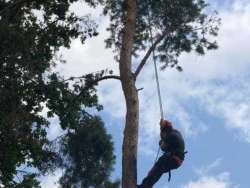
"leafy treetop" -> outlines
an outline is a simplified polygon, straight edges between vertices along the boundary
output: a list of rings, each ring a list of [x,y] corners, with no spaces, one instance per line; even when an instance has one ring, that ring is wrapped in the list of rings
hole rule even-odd
[[[170,0],[137,0],[137,10],[135,40],[133,48],[133,53],[135,56],[141,51],[145,50],[151,46],[147,51],[151,53],[155,48],[157,57],[162,64],[164,69],[166,66],[175,67],[180,70],[182,69],[178,65],[178,58],[182,52],[190,52],[193,50],[202,55],[208,50],[216,49],[218,47],[216,42],[212,36],[216,36],[218,32],[218,26],[220,23],[220,19],[216,17],[216,12],[210,16],[205,13],[205,8],[209,5],[203,0],[178,0],[174,1]],[[124,20],[124,15],[126,15],[126,4],[121,0],[114,1],[112,0],[106,0],[104,3],[105,7],[104,14],[108,14],[111,22],[108,29],[110,32],[110,36],[106,41],[107,47],[114,47],[115,51],[119,51],[121,47],[121,38]]]

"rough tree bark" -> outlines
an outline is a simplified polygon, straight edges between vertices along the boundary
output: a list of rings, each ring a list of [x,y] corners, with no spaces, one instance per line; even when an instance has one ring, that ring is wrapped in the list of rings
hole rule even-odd
[[[131,62],[132,60],[132,51],[134,40],[135,27],[136,19],[136,0],[125,0],[125,5],[126,9],[125,14],[125,21],[122,39],[122,45],[120,55],[120,60],[119,65],[121,81],[126,103],[126,110],[127,108],[126,116],[124,134],[123,146],[122,150],[123,154],[122,161],[122,188],[136,188],[137,180],[137,152],[138,136],[139,114],[139,103],[137,90],[135,84],[135,77],[132,72]]]

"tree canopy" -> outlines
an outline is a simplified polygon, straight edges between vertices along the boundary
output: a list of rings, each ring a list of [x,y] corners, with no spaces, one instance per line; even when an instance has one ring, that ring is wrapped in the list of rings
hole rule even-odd
[[[115,157],[113,153],[113,144],[111,140],[111,135],[107,134],[102,121],[98,117],[94,117],[84,116],[79,126],[75,129],[67,134],[61,141],[62,142],[61,147],[63,157],[63,161],[60,167],[64,169],[64,173],[59,182],[60,182],[62,188],[69,188],[80,187],[89,188],[93,187],[100,188],[110,188],[119,186],[119,181],[113,182],[110,181],[109,178],[114,162]]]
[[[174,1],[170,0],[138,0],[136,10],[137,11],[133,50],[133,55],[137,56],[140,51],[145,51],[151,52],[154,48],[156,51],[156,55],[159,61],[163,63],[163,67],[173,67],[180,69],[178,65],[178,58],[182,52],[190,52],[193,50],[202,55],[208,50],[217,49],[218,45],[214,38],[211,36],[217,36],[220,21],[215,11],[211,14],[206,12],[205,9],[208,5],[204,0],[178,0]],[[104,14],[108,15],[111,22],[108,29],[110,32],[110,36],[106,41],[107,47],[113,47],[116,51],[120,51],[121,47],[121,38],[126,15],[126,1],[118,0],[119,1],[106,0],[105,3]]]
[[[97,25],[91,20],[89,16],[79,17],[69,10],[70,5],[78,0],[51,0],[31,1],[27,0],[9,1],[5,0],[0,2],[0,79],[0,159],[0,183],[7,187],[39,187],[39,183],[36,179],[38,175],[47,173],[54,170],[57,166],[60,156],[55,151],[47,137],[47,130],[50,124],[47,118],[55,116],[59,117],[61,127],[67,131],[76,129],[87,107],[94,107],[101,110],[101,107],[98,103],[94,87],[95,83],[90,84],[95,78],[100,76],[100,74],[94,75],[89,74],[77,82],[73,80],[66,80],[58,73],[52,70],[57,63],[64,62],[58,53],[60,47],[70,48],[70,44],[73,39],[80,38],[83,43],[86,39],[97,35]],[[86,1],[89,5],[94,6],[96,1]],[[114,158],[108,158],[112,161]],[[28,169],[28,171],[22,169]]]

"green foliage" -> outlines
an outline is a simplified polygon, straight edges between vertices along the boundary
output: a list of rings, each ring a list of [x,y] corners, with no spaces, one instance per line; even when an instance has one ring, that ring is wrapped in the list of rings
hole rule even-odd
[[[81,81],[73,83],[69,88],[69,82],[65,82],[59,77],[55,74],[49,75],[49,80],[45,89],[45,95],[47,99],[46,105],[49,109],[47,115],[50,117],[55,115],[59,116],[61,127],[64,129],[77,127],[79,124],[79,120],[82,113],[86,107],[95,107],[99,109],[100,107],[97,102],[97,97],[95,93],[95,89],[87,86],[86,82],[91,82],[85,79]],[[90,76],[94,78],[94,76]]]
[[[215,11],[212,16],[208,16],[205,12],[207,5],[204,0],[137,0],[137,14],[135,40],[133,48],[133,54],[136,56],[140,51],[144,51],[147,47],[151,45],[151,38],[150,29],[152,32],[153,41],[156,41],[160,36],[164,36],[156,49],[156,54],[159,61],[163,63],[163,69],[167,66],[178,68],[178,58],[182,52],[188,52],[195,51],[199,54],[203,55],[208,50],[217,49],[217,42],[213,40],[213,36],[216,36],[218,32],[218,26],[221,20],[216,17]],[[108,29],[111,33],[110,37],[106,40],[107,47],[114,47],[115,51],[119,52],[121,45],[121,38],[124,20],[123,20],[126,9],[126,4],[124,4],[122,0],[112,1],[114,0],[106,0],[104,3],[105,6],[104,13],[110,16],[111,23]]]
[[[87,16],[81,18],[69,11],[70,4],[78,0],[40,0],[36,1],[22,0],[13,1],[1,0],[0,6],[0,101],[0,182],[8,187],[20,186],[29,187],[28,184],[37,187],[34,182],[37,175],[51,171],[56,167],[57,156],[47,138],[47,130],[49,123],[45,117],[41,115],[45,105],[48,109],[48,117],[58,115],[63,128],[71,127],[75,127],[79,120],[79,113],[86,107],[98,107],[94,87],[85,87],[83,84],[71,82],[72,86],[67,83],[56,73],[52,73],[51,70],[61,59],[56,58],[60,47],[69,47],[72,39],[80,38],[83,43],[87,37],[91,37],[97,35],[96,26],[94,22]],[[18,173],[18,168],[23,165],[38,170],[39,174],[27,173]],[[94,1],[88,1],[93,6],[96,2]]]
[[[109,178],[115,158],[113,154],[113,144],[111,140],[111,136],[107,134],[106,130],[103,123],[100,118],[96,117],[91,117],[85,113],[82,117],[81,122],[79,126],[73,130],[70,130],[69,132],[62,140],[61,148],[64,160],[61,166],[64,170],[64,173],[59,182],[62,188],[73,188],[80,187],[89,188],[93,187],[98,188],[119,188],[119,181],[115,182],[111,182]]]

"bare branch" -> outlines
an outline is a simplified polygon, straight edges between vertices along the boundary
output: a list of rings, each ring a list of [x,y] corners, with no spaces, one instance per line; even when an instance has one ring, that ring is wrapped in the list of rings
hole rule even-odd
[[[105,76],[102,76],[101,78],[101,76],[98,78],[94,80],[92,80],[94,81],[90,83],[93,83],[93,85],[103,80],[111,79],[115,79],[120,80],[120,76],[114,75],[109,75]],[[63,80],[63,82],[70,81],[71,81],[75,79],[83,79],[88,77],[85,75],[83,76],[75,77],[71,77],[65,80]]]
[[[121,80],[120,76],[111,75],[107,75],[107,76],[100,77],[96,79],[89,83],[88,84],[86,87],[86,89],[87,89],[91,87],[99,82],[103,80],[112,79]],[[81,96],[82,92],[81,90],[80,94],[75,98],[77,99]]]
[[[15,175],[17,178],[20,184],[22,182],[20,177],[16,174]]]
[[[30,172],[22,170],[15,170],[19,173],[25,174],[29,174]]]
[[[136,70],[134,74],[135,78],[137,77],[146,63],[151,54],[155,49],[158,44],[163,40],[166,35],[168,31],[169,30],[165,30],[162,35],[161,34],[148,50],[147,52],[141,61]]]
[[[93,81],[93,84],[95,84],[103,80],[112,79],[120,80],[120,76],[112,75],[106,75],[108,76],[104,76],[97,79]]]

